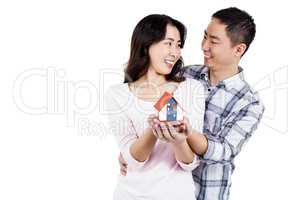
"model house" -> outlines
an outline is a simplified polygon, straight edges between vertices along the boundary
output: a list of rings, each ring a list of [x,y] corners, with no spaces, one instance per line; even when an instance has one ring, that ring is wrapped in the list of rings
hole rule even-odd
[[[167,92],[165,92],[162,97],[158,100],[154,106],[158,112],[159,120],[162,121],[171,121],[182,120],[183,118],[183,110],[182,108],[177,101],[173,96],[173,95]]]

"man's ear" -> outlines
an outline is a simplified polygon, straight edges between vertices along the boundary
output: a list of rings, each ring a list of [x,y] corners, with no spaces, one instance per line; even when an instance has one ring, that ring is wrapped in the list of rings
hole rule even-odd
[[[246,44],[242,43],[237,45],[236,44],[235,51],[235,55],[239,57],[241,57],[244,53],[245,52],[247,47]]]

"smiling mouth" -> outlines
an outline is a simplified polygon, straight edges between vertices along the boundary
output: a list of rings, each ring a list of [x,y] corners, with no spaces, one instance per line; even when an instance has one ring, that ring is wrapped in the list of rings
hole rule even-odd
[[[204,58],[205,58],[209,59],[213,57],[210,55],[204,54]]]
[[[165,63],[167,64],[169,68],[173,67],[173,66],[175,63],[175,61],[171,60],[167,60],[166,58]]]

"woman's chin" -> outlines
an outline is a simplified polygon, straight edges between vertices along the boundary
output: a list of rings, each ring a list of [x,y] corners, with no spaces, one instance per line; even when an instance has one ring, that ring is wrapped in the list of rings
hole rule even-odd
[[[157,74],[167,76],[165,75],[169,75],[171,73],[172,69],[170,70],[166,70],[158,72],[157,73]]]

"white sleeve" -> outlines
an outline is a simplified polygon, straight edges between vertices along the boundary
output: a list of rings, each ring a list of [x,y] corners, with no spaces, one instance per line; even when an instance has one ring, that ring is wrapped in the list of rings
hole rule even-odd
[[[203,131],[204,116],[205,108],[205,98],[204,87],[200,81],[197,81],[193,79],[187,79],[187,83],[188,85],[186,88],[187,95],[186,99],[187,103],[184,105],[186,105],[186,109],[185,116],[189,119],[190,125],[193,127],[191,128],[197,131],[197,132],[202,133]],[[197,167],[199,165],[200,161],[199,157],[195,154],[193,162],[188,164],[185,164],[179,161],[177,161],[180,166],[185,170],[187,171],[191,171]]]
[[[190,87],[189,100],[190,102],[187,115],[188,119],[189,117],[190,124],[195,131],[202,133],[203,131],[204,120],[205,106],[205,93],[203,84],[199,81],[192,79],[190,79]]]
[[[198,156],[195,154],[194,157],[193,161],[191,163],[187,164],[184,163],[178,160],[177,161],[177,162],[183,170],[187,171],[191,171],[195,169],[200,164],[200,160]]]
[[[138,139],[138,135],[136,131],[133,123],[128,114],[129,110],[129,104],[126,104],[126,100],[119,91],[117,91],[113,88],[109,88],[105,95],[105,107],[108,114],[109,129],[110,133],[114,135],[124,159],[127,163],[127,167],[131,169],[136,169],[141,167],[145,164],[147,160],[143,162],[138,161],[131,155],[130,150],[131,145]],[[121,101],[125,101],[124,105]]]

